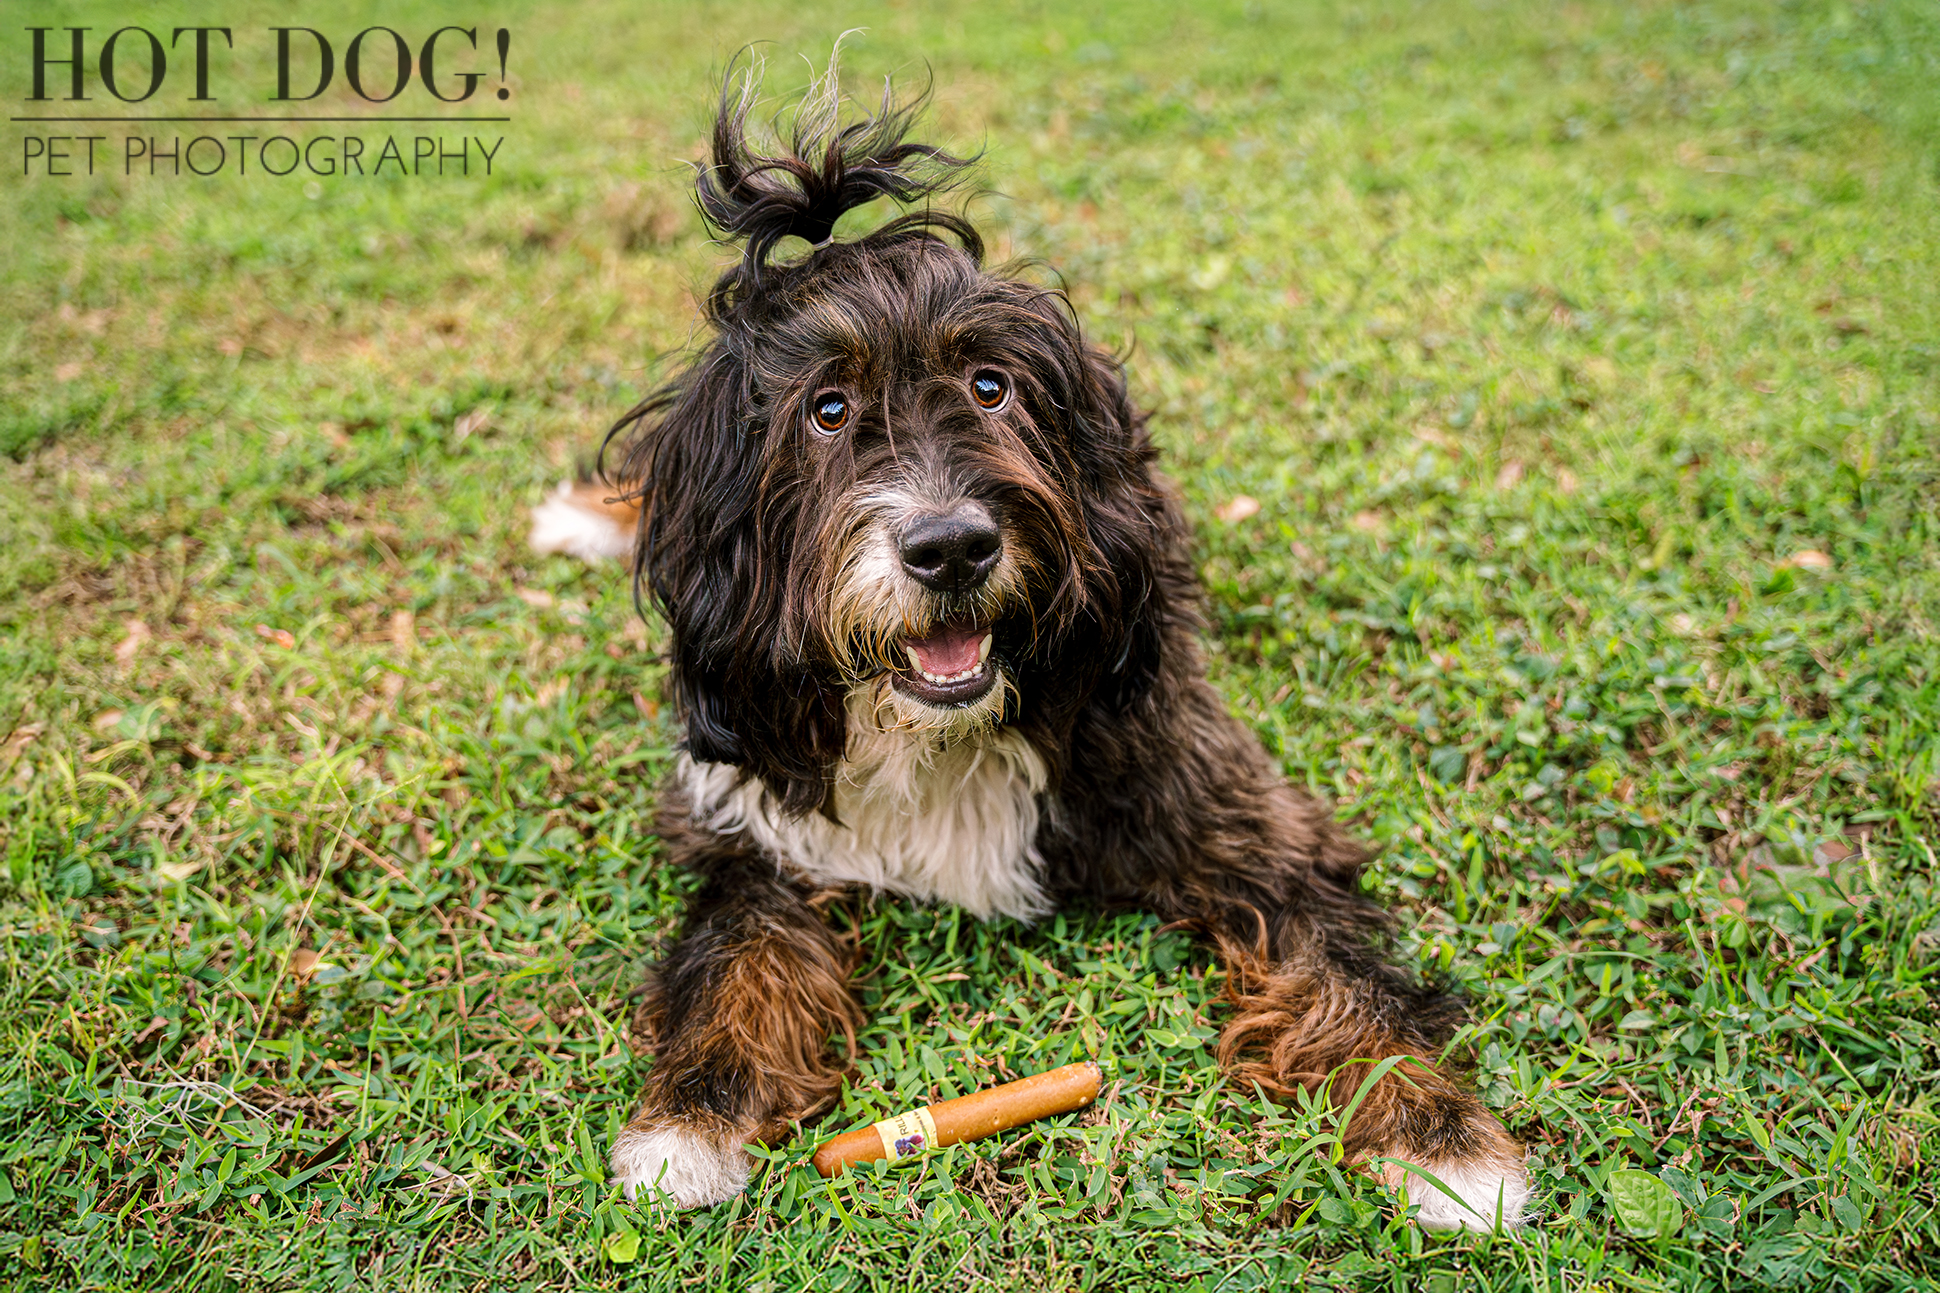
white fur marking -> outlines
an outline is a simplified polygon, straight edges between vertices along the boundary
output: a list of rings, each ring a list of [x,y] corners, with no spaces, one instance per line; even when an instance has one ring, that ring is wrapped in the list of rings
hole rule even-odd
[[[902,717],[873,687],[862,687],[849,696],[850,742],[846,759],[835,769],[835,807],[840,825],[818,812],[795,818],[782,813],[757,779],[738,784],[737,768],[682,759],[678,773],[685,781],[696,822],[723,834],[747,831],[760,845],[819,883],[859,883],[926,901],[952,903],[983,919],[999,913],[1028,921],[1050,910],[1039,881],[1041,862],[1035,843],[1047,770],[1041,757],[1023,736],[1011,730],[981,726],[940,731],[901,723],[885,727],[881,716]],[[1001,677],[991,687],[996,695],[1009,683]]]
[[[575,500],[573,483],[563,481],[551,497],[533,509],[529,545],[538,553],[564,553],[592,563],[607,557],[627,559],[633,552],[634,536],[604,513],[580,506]]]
[[[672,1124],[642,1129],[630,1126],[621,1131],[611,1150],[610,1163],[614,1179],[621,1183],[629,1200],[641,1189],[657,1190],[682,1209],[717,1204],[744,1190],[753,1160],[731,1137]]]
[[[1405,1184],[1409,1202],[1420,1206],[1415,1220],[1426,1230],[1494,1230],[1499,1205],[1502,1225],[1505,1229],[1520,1225],[1531,1192],[1524,1165],[1484,1160],[1475,1162],[1449,1161],[1420,1165],[1460,1197],[1459,1203],[1431,1182],[1389,1163],[1383,1172],[1390,1185]]]

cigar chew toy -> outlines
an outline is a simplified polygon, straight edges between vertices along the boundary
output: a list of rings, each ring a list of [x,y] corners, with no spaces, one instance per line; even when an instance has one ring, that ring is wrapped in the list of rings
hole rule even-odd
[[[893,1161],[952,1144],[981,1139],[1041,1118],[1086,1107],[1096,1099],[1101,1083],[1101,1070],[1095,1062],[1076,1063],[940,1103],[907,1111],[893,1118],[841,1135],[821,1146],[812,1163],[824,1178],[833,1176],[852,1163],[886,1159]]]

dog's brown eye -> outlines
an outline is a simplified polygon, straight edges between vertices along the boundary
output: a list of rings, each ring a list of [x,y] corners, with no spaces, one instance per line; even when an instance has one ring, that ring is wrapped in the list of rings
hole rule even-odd
[[[816,395],[812,403],[812,416],[816,428],[826,434],[834,434],[846,426],[851,416],[851,406],[845,396],[839,391],[825,391]]]
[[[979,406],[987,411],[996,411],[1005,405],[1012,390],[1006,377],[995,370],[987,369],[977,371],[971,378],[971,388],[974,399]]]

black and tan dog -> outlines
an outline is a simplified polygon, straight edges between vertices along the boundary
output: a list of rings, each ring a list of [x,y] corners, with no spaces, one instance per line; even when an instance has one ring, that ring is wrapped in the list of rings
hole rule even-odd
[[[1229,1071],[1281,1094],[1320,1088],[1345,1101],[1378,1059],[1402,1056],[1353,1115],[1347,1148],[1359,1162],[1386,1155],[1425,1169],[1462,1196],[1465,1206],[1390,1164],[1432,1227],[1519,1219],[1528,1193],[1522,1153],[1500,1123],[1435,1060],[1462,1010],[1380,956],[1386,917],[1359,892],[1366,851],[1280,773],[1206,680],[1190,536],[1117,363],[1086,343],[1062,294],[984,269],[979,235],[962,217],[926,207],[965,175],[967,162],[907,139],[914,112],[886,95],[877,115],[840,127],[832,73],[796,112],[790,142],[773,158],[753,152],[746,132],[753,77],[726,94],[697,188],[705,218],[745,247],[707,299],[708,340],[683,373],[620,420],[609,479],[566,488],[534,515],[537,547],[627,558],[671,631],[672,683],[686,733],[683,757],[663,791],[660,830],[670,857],[702,878],[683,932],[657,973],[649,1009],[656,1054],[640,1110],[610,1152],[616,1178],[695,1206],[730,1198],[748,1179],[747,1142],[773,1142],[832,1102],[843,1070],[830,1043],[860,1026],[845,954],[812,901],[820,891],[859,886],[1029,921],[1066,904],[1139,906],[1203,931],[1225,959],[1231,1007],[1218,1050]],[[924,206],[850,242],[831,237],[839,216],[880,196]],[[775,255],[790,236],[810,245],[791,259]]]

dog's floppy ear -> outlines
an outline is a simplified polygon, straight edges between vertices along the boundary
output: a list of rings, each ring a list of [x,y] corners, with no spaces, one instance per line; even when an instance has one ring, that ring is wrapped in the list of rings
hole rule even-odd
[[[1198,608],[1186,526],[1176,501],[1154,470],[1155,457],[1143,413],[1131,402],[1121,362],[1088,343],[1064,292],[1010,280],[1000,290],[1013,312],[1007,338],[1030,380],[1021,386],[1033,427],[1040,429],[1033,451],[1059,481],[1072,509],[1059,523],[1065,579],[1051,604],[1037,608],[1040,633],[1020,659],[1031,704],[1019,720],[1043,728],[1042,748],[1061,749],[1083,709],[1096,706],[1118,715],[1151,694],[1167,665],[1166,650],[1196,623]]]
[[[775,506],[775,490],[762,488],[768,461],[747,424],[747,373],[726,346],[716,341],[682,377],[635,408],[614,428],[614,435],[631,430],[617,478],[632,482],[643,511],[635,572],[636,599],[652,599],[672,629],[672,686],[687,727],[686,748],[698,760],[738,765],[764,780],[791,811],[813,810],[825,801],[827,768],[840,756],[846,732],[839,698],[820,686],[775,638],[788,553],[774,544],[793,530],[769,515],[770,535],[763,539],[762,499]]]
[[[1185,525],[1177,504],[1153,471],[1155,456],[1142,413],[1131,404],[1121,364],[1079,340],[1081,360],[1072,409],[1079,423],[1074,440],[1089,487],[1082,491],[1084,519],[1095,562],[1086,574],[1086,606],[1097,631],[1091,645],[1100,666],[1094,697],[1121,711],[1146,694],[1159,674],[1168,620],[1191,615],[1191,571],[1185,567]]]

